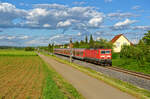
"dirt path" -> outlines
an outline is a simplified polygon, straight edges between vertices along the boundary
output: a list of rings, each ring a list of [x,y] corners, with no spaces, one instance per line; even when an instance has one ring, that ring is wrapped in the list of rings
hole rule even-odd
[[[115,88],[100,81],[85,74],[86,73],[81,72],[74,68],[70,66],[68,66],[65,64],[63,64],[49,57],[45,56],[41,54],[38,55],[42,58],[43,58],[43,60],[49,64],[60,74],[76,88],[86,99],[136,99],[136,98]]]

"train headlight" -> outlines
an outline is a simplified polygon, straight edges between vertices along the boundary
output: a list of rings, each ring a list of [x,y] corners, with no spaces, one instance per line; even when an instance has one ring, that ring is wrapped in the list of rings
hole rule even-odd
[[[106,56],[101,56],[103,58]]]
[[[109,55],[106,57],[110,58],[112,56]]]

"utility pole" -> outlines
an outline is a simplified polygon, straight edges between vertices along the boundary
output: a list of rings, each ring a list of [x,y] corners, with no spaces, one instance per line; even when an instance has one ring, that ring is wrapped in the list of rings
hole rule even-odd
[[[53,41],[52,48],[52,55],[54,55],[54,43]]]
[[[70,63],[72,63],[72,53],[73,55],[72,50],[73,45],[72,42],[72,38],[70,38]]]

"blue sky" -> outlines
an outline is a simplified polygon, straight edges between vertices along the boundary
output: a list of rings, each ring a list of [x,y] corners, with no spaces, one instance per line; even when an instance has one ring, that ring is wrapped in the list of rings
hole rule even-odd
[[[73,38],[73,41],[84,39],[85,35],[93,35],[95,40],[97,39],[104,38],[110,40],[116,35],[122,33],[133,43],[137,43],[150,28],[150,6],[149,8],[150,0],[0,0],[0,45],[10,46],[8,45],[15,46],[44,46],[50,43],[61,44],[68,43],[70,38]]]

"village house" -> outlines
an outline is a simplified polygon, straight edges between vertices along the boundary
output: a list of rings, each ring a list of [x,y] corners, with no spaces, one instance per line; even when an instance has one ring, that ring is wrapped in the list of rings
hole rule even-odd
[[[114,52],[120,52],[121,51],[121,47],[124,45],[132,45],[132,43],[122,34],[118,34],[120,35],[116,35],[111,41],[113,43],[114,47],[114,49],[113,47]]]

